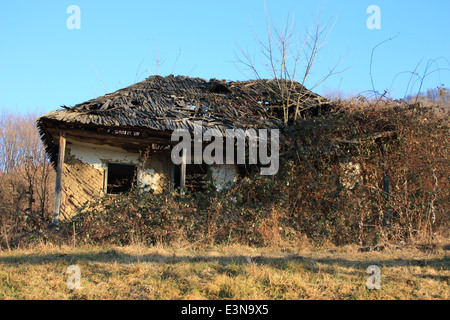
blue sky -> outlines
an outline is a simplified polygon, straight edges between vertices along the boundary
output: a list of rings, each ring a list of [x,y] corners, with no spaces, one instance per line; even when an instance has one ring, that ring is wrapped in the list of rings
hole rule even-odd
[[[244,80],[249,78],[235,64],[238,45],[253,52],[256,48],[252,27],[260,37],[265,35],[265,6],[270,13],[275,25],[282,25],[289,14],[292,18],[301,38],[304,28],[312,23],[321,7],[323,21],[331,20],[335,22],[327,43],[320,53],[307,87],[323,76],[332,62],[344,57],[338,69],[342,71],[314,90],[320,94],[337,89],[349,94],[364,92],[372,88],[369,70],[372,49],[381,42],[395,36],[393,40],[385,42],[374,51],[372,73],[375,89],[381,91],[389,89],[393,98],[403,97],[408,87],[410,72],[418,66],[417,72],[422,75],[428,60],[439,58],[429,70],[442,69],[424,78],[423,90],[443,84],[450,87],[450,0],[417,1],[347,0],[307,1],[289,0],[170,1],[112,1],[93,0],[49,1],[6,1],[0,0],[0,108],[20,112],[37,111],[42,114],[64,105],[71,106],[130,85],[157,72],[157,56],[161,61],[158,71],[159,75],[186,75],[208,79]],[[381,11],[381,29],[367,29],[366,22],[370,15],[366,11],[369,5],[377,5]],[[69,29],[65,23],[71,15],[66,12],[70,4],[80,7],[80,29]],[[419,88],[417,81],[413,91]]]

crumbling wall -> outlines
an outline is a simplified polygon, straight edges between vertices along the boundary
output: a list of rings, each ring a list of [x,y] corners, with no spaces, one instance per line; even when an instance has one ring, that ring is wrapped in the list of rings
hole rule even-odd
[[[65,156],[62,180],[62,196],[61,219],[72,217],[78,209],[86,202],[107,193],[107,177],[108,163],[128,164],[135,165],[137,170],[136,183],[142,190],[158,193],[171,189],[174,177],[174,167],[170,157],[170,153],[158,153],[140,154],[136,152],[128,152],[120,148],[74,141],[68,138]],[[236,181],[238,174],[237,165],[213,165],[209,166],[210,177],[219,191],[227,187]]]
[[[147,192],[151,189],[156,193],[162,192],[164,188],[172,179],[172,163],[170,160],[170,155],[162,154],[151,154],[143,158],[139,153],[128,152],[122,149],[114,147],[84,143],[73,141],[68,138],[68,143],[66,149],[62,179],[62,192],[61,219],[67,219],[73,216],[77,208],[81,207],[84,203],[96,197],[103,196],[107,191],[106,185],[107,169],[107,164],[111,163],[132,164],[137,166],[137,185]]]
[[[139,185],[144,191],[148,191],[153,190],[154,193],[161,193],[165,188],[170,189],[173,178],[173,164],[171,160],[170,154],[163,154],[153,153],[145,157],[144,164],[142,168],[138,168],[138,181]]]
[[[219,165],[215,164],[209,166],[210,173],[211,179],[215,185],[218,191],[220,191],[228,187],[234,183],[237,179],[238,175],[238,170],[236,165],[232,164],[223,164]]]
[[[75,210],[83,205],[86,201],[90,200],[94,197],[102,195],[103,191],[103,180],[104,174],[103,170],[98,169],[89,164],[81,162],[70,154],[70,150],[66,150],[66,154],[62,177],[62,194],[61,213],[62,217],[67,219],[71,217],[75,214]]]

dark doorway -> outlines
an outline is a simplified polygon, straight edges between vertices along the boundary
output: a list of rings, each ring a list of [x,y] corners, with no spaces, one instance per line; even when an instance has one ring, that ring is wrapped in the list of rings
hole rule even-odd
[[[185,186],[187,191],[194,191],[192,192],[204,191],[208,176],[208,166],[205,164],[186,164],[186,175]],[[180,188],[180,182],[181,166],[176,164],[174,172],[174,186],[177,190]]]
[[[136,177],[136,166],[134,165],[109,163],[108,166],[107,193],[116,194],[129,191],[132,187]]]

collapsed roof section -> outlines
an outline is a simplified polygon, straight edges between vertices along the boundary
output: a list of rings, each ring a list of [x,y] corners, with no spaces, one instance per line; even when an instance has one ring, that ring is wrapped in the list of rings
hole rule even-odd
[[[212,79],[208,81],[204,79],[170,75],[166,77],[152,76],[143,81],[109,94],[69,107],[64,106],[37,119],[38,128],[52,162],[56,163],[57,153],[57,132],[61,130],[87,130],[98,136],[113,137],[119,134],[132,137],[135,141],[147,136],[160,137],[161,141],[170,140],[170,134],[177,129],[186,129],[193,133],[198,127],[198,121],[202,121],[202,131],[209,129],[220,129],[223,133],[225,129],[272,128],[281,128],[283,125],[275,110],[279,110],[287,93],[292,101],[296,100],[309,108],[326,104],[327,100],[305,88],[297,82],[287,82],[289,85],[280,85],[280,80],[265,80],[231,81]]]

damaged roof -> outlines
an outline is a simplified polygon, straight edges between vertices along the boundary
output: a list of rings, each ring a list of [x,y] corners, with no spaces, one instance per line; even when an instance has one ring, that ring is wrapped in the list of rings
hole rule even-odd
[[[302,105],[309,106],[320,105],[327,100],[305,88],[297,82],[289,82],[289,86],[281,86],[279,80],[265,80],[231,81],[212,79],[208,81],[204,79],[170,75],[166,77],[158,76],[152,76],[140,82],[106,95],[69,107],[63,106],[59,109],[50,112],[37,119],[37,124],[41,137],[52,160],[56,160],[57,144],[49,133],[46,127],[93,128],[114,128],[120,130],[171,132],[176,129],[186,129],[191,132],[198,126],[195,122],[202,121],[202,129],[215,128],[222,131],[228,128],[269,128],[282,127],[282,121],[272,113],[283,104],[283,93],[279,90],[284,90],[288,87],[292,101],[299,100]]]

